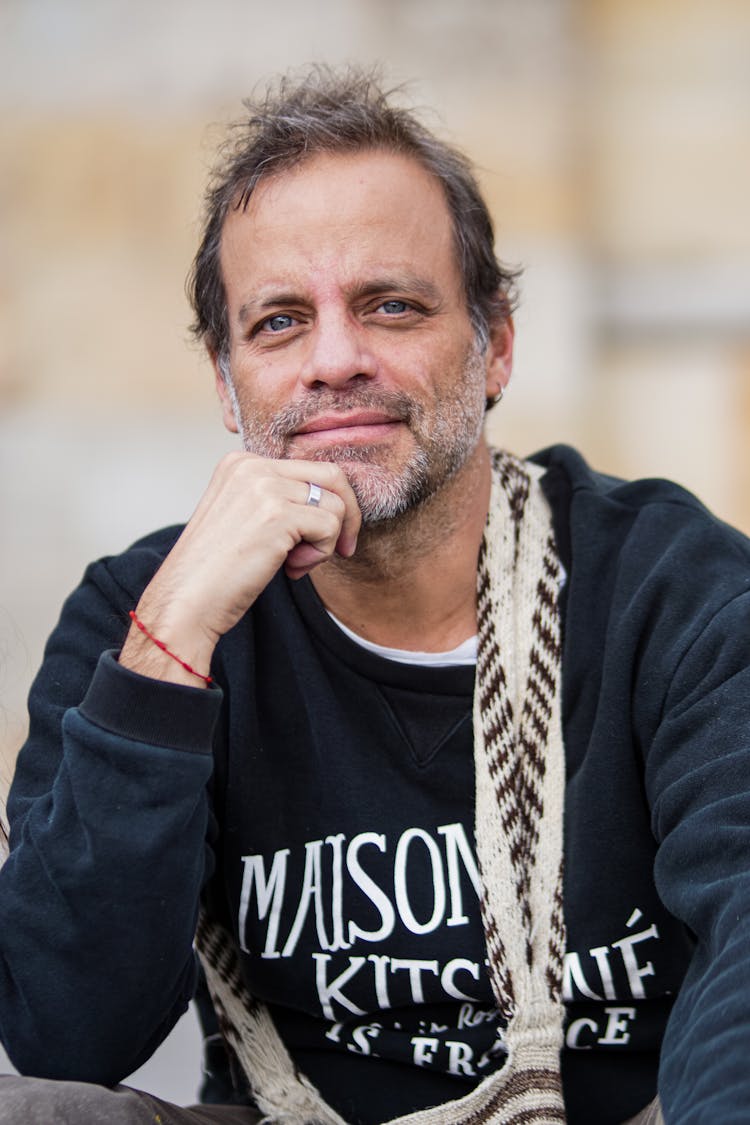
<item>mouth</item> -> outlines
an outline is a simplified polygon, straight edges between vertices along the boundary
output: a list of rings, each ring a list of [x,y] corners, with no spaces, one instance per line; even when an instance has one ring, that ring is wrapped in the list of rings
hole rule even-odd
[[[335,413],[319,416],[309,420],[294,432],[293,439],[311,437],[318,445],[320,442],[334,444],[341,442],[352,444],[362,442],[370,443],[392,435],[396,429],[404,424],[402,419],[383,412],[371,411],[360,411],[349,414]]]

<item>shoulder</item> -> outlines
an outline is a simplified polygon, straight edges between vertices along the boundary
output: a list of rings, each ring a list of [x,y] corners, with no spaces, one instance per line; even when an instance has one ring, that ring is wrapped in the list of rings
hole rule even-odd
[[[153,533],[140,539],[121,553],[100,558],[87,565],[80,581],[64,601],[58,621],[47,642],[43,670],[56,653],[69,654],[74,649],[89,646],[94,664],[101,651],[110,648],[119,648],[129,625],[128,613],[134,606],[180,534],[182,527],[174,526]]]
[[[542,483],[550,503],[560,555],[568,577],[566,588],[566,616],[569,639],[588,652],[598,636],[602,645],[616,638],[619,654],[629,643],[633,652],[644,651],[644,637],[663,663],[677,662],[699,635],[720,625],[723,637],[738,632],[745,636],[750,625],[750,540],[738,530],[718,519],[690,492],[669,480],[649,479],[627,481],[593,471],[578,452],[565,446],[556,446],[534,455],[533,460],[547,469]]]
[[[697,497],[679,484],[663,478],[645,478],[629,480],[594,470],[579,451],[570,446],[559,444],[547,448],[531,455],[528,459],[546,469],[546,478],[566,480],[572,495],[579,499],[586,498],[596,499],[618,505],[625,509],[639,511],[651,505],[675,504],[685,509],[715,519]]]
[[[91,563],[86,569],[82,583],[83,587],[94,586],[113,601],[120,601],[120,594],[131,600],[139,596],[176,542],[183,529],[183,525],[173,525],[153,532],[139,539],[121,553],[103,557]]]
[[[663,560],[701,545],[707,550],[719,552],[728,564],[745,570],[750,562],[750,541],[742,532],[719,519],[692,493],[673,481],[657,478],[627,480],[595,471],[574,448],[557,444],[534,455],[529,459],[546,469],[543,484],[555,515],[556,523],[568,522],[571,551],[621,550],[637,541],[639,559],[645,564],[650,556]]]

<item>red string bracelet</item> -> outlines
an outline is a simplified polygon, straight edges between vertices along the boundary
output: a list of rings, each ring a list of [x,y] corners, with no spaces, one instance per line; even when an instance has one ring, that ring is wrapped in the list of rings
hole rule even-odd
[[[166,645],[152,634],[144,624],[140,621],[135,612],[131,610],[129,616],[138,629],[163,652],[178,663],[189,673],[201,679],[207,684],[211,684],[214,680],[210,675],[206,675],[196,670],[190,665],[168,649]]]

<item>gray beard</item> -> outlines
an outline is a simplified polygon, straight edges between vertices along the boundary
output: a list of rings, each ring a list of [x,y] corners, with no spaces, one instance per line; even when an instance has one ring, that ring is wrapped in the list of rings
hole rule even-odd
[[[425,407],[402,392],[365,387],[335,392],[325,389],[310,394],[303,400],[285,407],[265,424],[243,407],[230,377],[226,381],[244,448],[256,455],[272,459],[289,459],[290,439],[296,431],[317,415],[363,409],[380,410],[408,425],[416,446],[404,465],[393,469],[383,462],[383,449],[377,445],[340,445],[315,451],[305,459],[338,463],[343,469],[357,498],[365,527],[400,519],[420,506],[448,482],[466,463],[480,440],[484,424],[485,398],[483,354],[475,343],[469,352],[460,376],[447,397],[436,401],[429,421]]]

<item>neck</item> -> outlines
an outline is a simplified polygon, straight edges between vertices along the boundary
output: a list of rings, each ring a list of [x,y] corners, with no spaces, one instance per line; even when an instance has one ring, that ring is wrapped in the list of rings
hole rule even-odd
[[[477,558],[486,521],[490,489],[490,467],[487,446],[482,442],[465,466],[430,499],[395,522],[363,529],[355,555],[347,560],[336,558],[313,572],[312,581],[325,606],[348,627],[366,639],[389,647],[425,651],[448,651],[476,632],[476,580]]]

